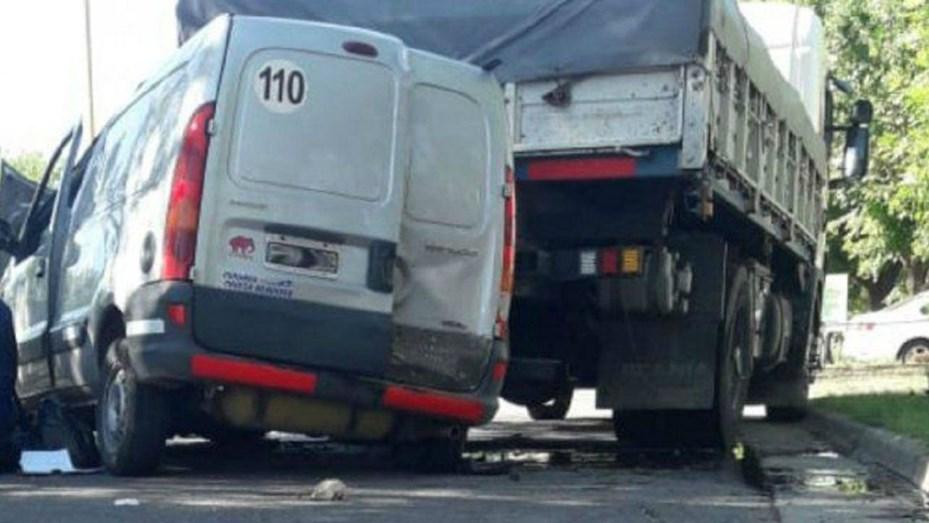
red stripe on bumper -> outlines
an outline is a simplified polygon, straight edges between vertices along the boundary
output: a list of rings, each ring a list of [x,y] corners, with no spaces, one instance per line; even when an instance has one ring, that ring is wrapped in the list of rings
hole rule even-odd
[[[472,424],[480,423],[484,415],[484,407],[480,402],[456,398],[428,392],[421,392],[394,386],[388,386],[385,391],[383,399],[384,406],[389,408],[463,421]]]
[[[568,159],[556,159],[534,160],[529,163],[527,175],[529,180],[547,181],[601,180],[634,177],[636,169],[636,159],[628,157],[602,157],[600,158]]]
[[[247,362],[234,359],[203,355],[196,355],[191,358],[191,372],[194,377],[234,384],[246,385],[274,389],[311,394],[315,392],[318,379],[315,374],[290,370],[269,365]]]

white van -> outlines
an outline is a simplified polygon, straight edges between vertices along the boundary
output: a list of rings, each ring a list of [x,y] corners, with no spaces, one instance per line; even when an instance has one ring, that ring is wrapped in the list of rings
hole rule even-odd
[[[327,434],[357,440],[385,440],[417,449],[426,463],[459,456],[465,427],[483,423],[494,415],[508,356],[505,328],[513,266],[513,202],[502,88],[482,69],[405,47],[398,39],[367,30],[284,19],[220,16],[187,42],[126,108],[111,121],[78,160],[79,130],[72,132],[57,198],[37,194],[22,232],[6,234],[6,248],[15,258],[2,279],[3,299],[12,307],[19,350],[19,391],[27,407],[50,394],[89,414],[95,405],[98,446],[105,465],[116,475],[154,472],[167,436],[198,432],[217,439],[276,430]],[[49,191],[45,180],[36,191]]]

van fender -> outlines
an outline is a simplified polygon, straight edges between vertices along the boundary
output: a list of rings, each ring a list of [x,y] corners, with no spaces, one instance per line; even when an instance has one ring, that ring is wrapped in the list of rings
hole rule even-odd
[[[84,376],[93,379],[87,379],[87,385],[97,386],[100,379],[100,369],[110,343],[116,339],[125,335],[125,325],[122,312],[115,303],[114,294],[110,291],[104,291],[97,294],[93,302],[88,320],[88,330],[92,357],[82,358]]]

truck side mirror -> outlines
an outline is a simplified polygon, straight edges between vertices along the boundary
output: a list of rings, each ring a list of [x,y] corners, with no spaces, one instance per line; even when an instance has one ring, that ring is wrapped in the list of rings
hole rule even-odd
[[[854,112],[852,116],[852,122],[856,124],[870,124],[873,120],[873,104],[868,100],[857,100],[854,107]]]
[[[851,124],[846,131],[846,142],[843,166],[843,173],[846,178],[857,180],[867,175],[870,163],[870,130],[869,125],[873,119],[873,106],[869,100],[859,100],[855,105]]]

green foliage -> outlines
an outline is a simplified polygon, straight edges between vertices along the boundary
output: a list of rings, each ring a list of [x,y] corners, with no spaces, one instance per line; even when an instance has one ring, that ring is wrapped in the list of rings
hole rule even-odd
[[[45,156],[37,152],[24,153],[12,158],[5,158],[8,164],[12,165],[19,173],[32,180],[38,181],[44,172],[47,162]]]
[[[867,291],[871,307],[880,305],[894,291],[907,294],[927,289],[929,268],[929,164],[925,163],[929,155],[929,0],[806,0],[824,19],[833,69],[836,76],[851,82],[856,89],[856,98],[871,99],[875,106],[875,120],[872,126],[872,162],[870,175],[860,184],[835,191],[831,199],[829,213],[829,271],[850,271],[858,287],[853,293]],[[852,101],[839,98],[839,122]]]

